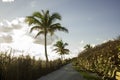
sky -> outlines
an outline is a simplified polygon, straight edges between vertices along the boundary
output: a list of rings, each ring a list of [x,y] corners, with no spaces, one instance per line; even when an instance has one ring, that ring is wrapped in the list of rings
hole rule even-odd
[[[48,54],[50,59],[58,58],[59,57],[56,53],[52,51],[53,47],[52,45],[58,40],[61,39],[69,44],[68,48],[71,50],[70,55],[66,56],[67,57],[71,57],[76,56],[79,52],[83,50],[83,48],[86,44],[90,44],[93,46],[100,44],[111,39],[115,38],[120,35],[120,0],[0,0],[0,46],[3,47],[8,46],[18,50],[17,52],[25,51],[25,53],[23,54],[29,53],[33,56],[40,57],[44,59],[45,59],[44,54],[44,47],[43,43],[44,41],[43,36],[39,36],[39,37],[35,39],[34,37],[36,33],[36,31],[30,34],[29,32],[30,28],[24,21],[25,17],[31,15],[34,11],[48,10],[52,13],[57,12],[62,15],[62,19],[60,23],[69,30],[69,33],[67,34],[63,32],[56,32],[54,36],[52,37],[48,36]]]

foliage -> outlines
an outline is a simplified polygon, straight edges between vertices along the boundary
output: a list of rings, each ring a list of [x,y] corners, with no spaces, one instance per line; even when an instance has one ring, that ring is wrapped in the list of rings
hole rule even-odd
[[[31,32],[34,30],[38,30],[38,32],[36,36],[36,37],[42,34],[43,36],[44,34],[45,44],[44,42],[45,46],[45,52],[46,62],[48,62],[47,47],[47,36],[48,34],[53,35],[55,31],[61,31],[68,32],[68,31],[65,27],[61,26],[61,24],[54,21],[59,20],[61,20],[61,18],[60,14],[56,13],[50,14],[48,9],[47,11],[42,10],[41,12],[34,12],[31,16],[27,16],[25,21],[30,25],[32,26],[30,33]]]
[[[84,71],[80,71],[80,73],[85,79],[90,80],[102,80],[100,78],[95,75],[92,74]]]
[[[85,45],[84,49],[85,47],[85,51],[86,50],[92,49],[92,46],[90,44],[86,44],[88,45]]]
[[[22,55],[18,57],[15,57],[11,55],[11,52],[7,51],[5,52],[0,52],[0,80],[35,80],[41,77],[42,76],[47,74],[57,69],[66,64],[68,64],[66,63],[70,60],[65,60],[63,64],[62,61],[59,59],[53,61],[49,61],[48,65],[49,64],[46,68],[46,62],[39,59],[40,60],[36,60],[34,56],[32,59],[29,55],[25,56]]]
[[[63,55],[68,54],[69,54],[69,49],[64,48],[69,45],[67,44],[69,43],[63,43],[63,41],[61,40],[59,41],[57,41],[56,44],[54,44],[55,49],[52,50],[57,52],[55,53],[59,53],[57,54],[61,55],[61,59],[63,60]]]
[[[95,73],[96,73],[101,77],[102,77],[103,80],[116,80],[116,72],[120,71],[120,50],[119,52],[120,41],[118,38],[117,40],[109,41],[100,45],[98,45],[93,48],[85,50],[80,53],[78,57],[74,62],[74,65],[78,67],[76,68],[79,68],[79,70],[88,71]]]

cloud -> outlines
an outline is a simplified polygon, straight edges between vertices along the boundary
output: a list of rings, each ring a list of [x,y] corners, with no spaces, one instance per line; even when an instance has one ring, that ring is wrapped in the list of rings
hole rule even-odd
[[[8,32],[12,31],[12,28],[7,26],[0,26],[0,32]]]
[[[84,43],[83,39],[81,42],[80,40],[80,44],[84,44]]]
[[[12,41],[12,36],[8,34],[0,34],[0,43],[11,43]]]
[[[44,40],[45,42],[44,37],[44,35],[40,35],[35,38],[35,37],[38,32],[37,30],[33,30],[31,33],[29,32],[31,28],[32,27],[28,27],[27,30],[26,35],[27,35],[33,39],[33,43],[36,44],[44,45]],[[47,45],[52,45],[55,41],[56,40],[58,39],[58,36],[54,34],[54,35],[51,36],[49,33],[47,36]]]
[[[2,2],[14,2],[14,0],[2,0]]]
[[[0,44],[4,46],[10,46],[11,48],[17,50],[13,52],[17,53],[15,55],[15,56],[23,54],[29,54],[33,56],[36,56],[38,58],[41,56],[42,59],[45,59],[44,52],[44,37],[45,36],[41,35],[36,38],[34,38],[37,33],[37,31],[33,30],[33,32],[31,33],[29,33],[30,29],[30,27],[28,27],[28,26],[24,21],[25,18],[17,18],[11,21],[5,20],[1,22],[0,23]],[[58,58],[53,55],[55,54],[51,55],[50,53],[54,53],[49,46],[51,46],[56,39],[57,39],[59,38],[55,35],[52,36],[52,38],[49,34],[47,37],[47,46],[48,44],[47,48],[49,53],[48,53],[49,58],[53,59],[56,58]],[[22,54],[21,51],[24,51]],[[57,56],[57,54],[55,55]],[[38,55],[39,54],[41,55]]]
[[[47,45],[51,45],[57,38],[58,40],[58,36],[54,35],[52,36],[48,35],[47,38]],[[45,42],[44,37],[42,34],[41,36],[39,36],[35,39],[34,40],[35,45],[36,44],[40,44],[44,45],[44,40]]]
[[[18,18],[11,21],[5,20],[4,19],[1,23],[0,21],[0,32],[6,32],[4,33],[8,32],[11,32],[16,29],[19,29],[23,27],[24,18]]]
[[[5,20],[4,19],[1,23],[0,21],[0,43],[12,43],[13,39],[14,41],[15,34],[18,34],[13,32],[15,31],[13,30],[19,30],[24,27],[24,23],[22,22],[24,22],[24,18],[17,18],[11,21]]]

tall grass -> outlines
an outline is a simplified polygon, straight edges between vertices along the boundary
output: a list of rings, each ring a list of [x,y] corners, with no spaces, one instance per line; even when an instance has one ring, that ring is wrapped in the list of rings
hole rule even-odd
[[[63,64],[62,61],[59,59],[52,61],[51,61],[47,64],[50,64],[46,67],[45,63],[46,65],[45,61],[41,60],[42,59],[36,60],[34,56],[32,59],[29,55],[25,56],[22,55],[18,57],[12,56],[10,51],[4,51],[6,52],[1,51],[0,54],[0,80],[35,80],[46,74],[47,74],[59,68],[68,62],[66,61],[65,60]]]

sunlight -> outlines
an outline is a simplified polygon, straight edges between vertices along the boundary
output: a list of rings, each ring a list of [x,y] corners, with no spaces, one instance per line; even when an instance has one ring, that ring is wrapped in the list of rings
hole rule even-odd
[[[14,2],[14,0],[1,0],[4,2]]]
[[[15,51],[13,51],[14,56],[24,55],[28,55],[28,53],[31,57],[34,56],[36,57],[36,59],[42,58],[41,59],[45,60],[44,47],[43,43],[44,41],[43,42],[44,39],[39,38],[41,37],[35,38],[34,37],[38,31],[34,31],[30,34],[29,32],[30,28],[29,29],[28,25],[25,24],[24,21],[25,18],[17,18],[15,19],[11,20],[13,21],[4,20],[4,21],[0,23],[1,27],[0,25],[0,44],[1,50],[10,50],[11,48]],[[51,47],[52,45],[53,40],[52,42],[51,40],[47,43],[50,43],[48,47],[47,46],[48,50],[48,55],[50,60],[53,60],[59,58],[59,54],[58,56],[55,52],[53,52]],[[38,42],[35,42],[36,41]]]
[[[74,0],[24,0],[1,0],[0,3],[0,80],[83,80],[87,79],[102,80],[115,80],[120,78],[120,73],[119,69],[120,61],[120,0]],[[50,73],[50,78],[49,76]]]

